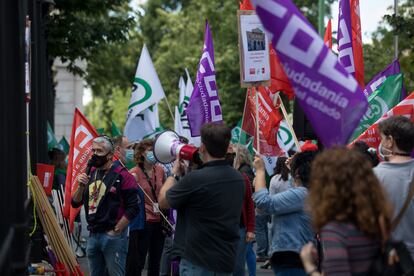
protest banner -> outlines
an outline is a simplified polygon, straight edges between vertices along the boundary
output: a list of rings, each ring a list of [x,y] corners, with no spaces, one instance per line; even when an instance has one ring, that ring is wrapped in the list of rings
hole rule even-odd
[[[256,10],[281,61],[292,85],[299,103],[323,144],[328,147],[337,144],[346,144],[361,118],[365,114],[368,104],[357,82],[340,64],[335,54],[326,47],[323,40],[291,1],[271,0],[253,0]]]

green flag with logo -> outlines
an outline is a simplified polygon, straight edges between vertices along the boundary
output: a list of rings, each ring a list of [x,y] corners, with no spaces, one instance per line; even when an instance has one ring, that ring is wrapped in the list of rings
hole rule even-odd
[[[165,94],[158,76],[146,46],[145,44],[142,49],[133,84],[132,91],[127,113],[127,117],[124,132],[126,137],[131,141],[137,140],[138,136],[134,135],[137,124],[137,119],[135,118],[142,116],[142,114],[152,106],[156,105],[160,101],[165,98]]]
[[[401,72],[399,74],[388,76],[382,85],[375,91],[369,96],[368,101],[369,105],[367,111],[362,118],[351,139],[351,142],[358,137],[367,129],[372,125],[379,119],[387,112],[400,102],[403,84],[403,76]]]
[[[115,123],[116,122],[112,121],[111,126],[111,133],[112,137],[121,136],[122,134],[122,133]]]
[[[62,150],[67,154],[69,154],[69,150],[70,146],[68,142],[64,136],[63,136],[59,142],[59,143],[61,150]]]
[[[47,134],[48,150],[50,150],[57,147],[58,145],[58,143],[56,139],[55,135],[51,126],[49,122],[47,122]]]
[[[242,129],[242,120],[239,120],[239,121],[235,127],[231,130],[231,135],[232,135],[231,139],[231,143],[233,144],[237,144],[239,143],[243,145],[246,145],[248,142],[249,138],[248,134],[244,131]]]

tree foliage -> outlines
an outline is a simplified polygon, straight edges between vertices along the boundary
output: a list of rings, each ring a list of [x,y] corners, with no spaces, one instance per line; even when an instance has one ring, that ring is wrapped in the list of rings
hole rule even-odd
[[[394,57],[394,35],[398,35],[399,39],[399,59],[404,76],[407,92],[414,91],[414,58],[413,54],[414,46],[414,0],[406,0],[401,2],[398,9],[399,16],[386,15],[377,29],[373,34],[372,43],[366,44],[364,46],[365,76],[366,83],[370,81],[375,75],[384,69],[387,65],[393,61]]]
[[[55,28],[50,31],[52,37],[48,43],[54,48],[53,55],[60,56],[72,62],[79,58],[86,59],[88,63],[86,80],[93,92],[94,100],[87,108],[87,114],[94,125],[108,129],[111,121],[115,121],[119,126],[123,126],[125,120],[126,106],[129,100],[130,88],[142,45],[146,42],[170,104],[174,106],[178,100],[178,82],[180,75],[184,75],[184,68],[188,69],[194,82],[203,43],[205,19],[209,21],[214,41],[217,81],[225,121],[230,125],[235,124],[242,116],[245,90],[240,88],[237,20],[238,0],[148,0],[135,16],[136,21],[132,20],[132,14],[126,0],[76,0],[72,1],[56,0],[56,7],[59,12],[50,19]],[[296,4],[315,27],[317,20],[317,1],[309,0],[295,0]],[[169,127],[173,127],[173,121],[164,102],[160,102],[159,106],[161,123]],[[326,13],[330,14],[329,5],[335,0],[328,0],[326,4]],[[70,32],[65,29],[61,26],[70,26]],[[76,69],[71,62],[71,68]]]
[[[49,54],[53,57],[60,57],[63,62],[69,61],[69,69],[78,74],[83,74],[84,72],[81,68],[77,67],[75,63],[77,59],[82,59],[89,61],[92,56],[101,50],[102,46],[109,43],[121,42],[128,40],[129,31],[134,24],[134,19],[130,13],[129,0],[54,0],[55,4],[54,9],[48,19],[47,26],[48,33],[47,40]]]

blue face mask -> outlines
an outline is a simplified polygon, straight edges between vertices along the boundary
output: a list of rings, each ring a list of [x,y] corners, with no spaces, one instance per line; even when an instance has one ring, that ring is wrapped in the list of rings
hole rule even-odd
[[[125,159],[126,163],[131,162],[135,161],[134,160],[134,150],[132,149],[126,149],[125,152]]]
[[[148,151],[146,154],[146,159],[148,163],[153,164],[157,163],[157,159],[156,161],[153,151]]]

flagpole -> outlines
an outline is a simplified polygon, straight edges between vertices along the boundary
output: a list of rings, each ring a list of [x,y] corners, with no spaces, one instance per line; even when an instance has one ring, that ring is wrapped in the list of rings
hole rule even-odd
[[[166,96],[164,98],[168,108],[170,114],[173,121],[174,123],[175,118],[172,112],[172,110],[168,100]]]
[[[299,142],[292,126],[288,119],[288,116],[284,105],[279,92],[277,92],[277,96],[275,98],[274,96],[274,101],[275,107],[278,98],[280,102],[280,109],[281,109],[287,125],[289,129],[292,134],[294,141],[295,144],[297,148],[297,151],[300,152],[300,147]]]
[[[318,3],[318,30],[320,35],[323,36],[324,32],[324,19],[325,13],[324,0],[319,0]]]
[[[236,155],[234,160],[233,162],[233,166],[236,170],[236,163],[238,159],[239,155],[239,149],[241,145],[241,142],[240,144],[243,129],[243,125],[245,114],[246,107],[248,96],[248,90],[246,93],[244,108],[243,111],[241,124],[240,131],[238,139]]]
[[[398,35],[395,35],[394,38],[394,58],[397,59],[398,59],[399,53],[399,48],[398,50],[399,44],[398,46],[399,42],[399,38]],[[398,0],[394,0],[394,13],[396,17],[398,14]]]
[[[258,91],[256,86],[254,86],[255,92],[255,96],[256,114],[256,131],[257,145],[257,149],[258,153],[260,153],[260,149],[259,130],[260,129],[259,124],[259,106],[258,95]]]

